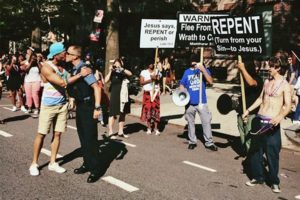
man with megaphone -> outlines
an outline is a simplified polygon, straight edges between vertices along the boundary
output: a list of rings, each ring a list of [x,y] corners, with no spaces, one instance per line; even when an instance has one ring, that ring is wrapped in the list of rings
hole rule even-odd
[[[191,67],[185,71],[183,76],[181,80],[179,89],[182,91],[186,89],[190,96],[190,102],[186,105],[185,118],[188,123],[188,134],[189,142],[188,149],[194,149],[197,145],[197,137],[195,133],[195,119],[196,113],[198,113],[202,122],[203,132],[205,143],[205,147],[213,151],[217,151],[218,149],[214,143],[212,138],[211,121],[212,117],[211,113],[208,108],[207,104],[206,91],[206,84],[212,84],[213,80],[210,72],[202,63],[198,63],[199,61],[196,55],[192,55],[190,62],[191,62]],[[201,73],[204,78],[200,83],[201,77],[200,79]],[[201,84],[202,89],[199,88]],[[200,90],[202,92],[200,95]]]

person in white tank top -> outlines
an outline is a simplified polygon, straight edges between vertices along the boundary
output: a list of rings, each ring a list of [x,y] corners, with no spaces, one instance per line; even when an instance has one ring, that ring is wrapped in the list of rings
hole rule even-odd
[[[28,107],[28,109],[27,113],[31,113],[33,104],[34,104],[35,109],[33,117],[34,115],[36,118],[39,112],[40,102],[40,97],[39,95],[41,87],[41,82],[40,69],[38,63],[36,54],[32,54],[29,58],[31,59],[26,61],[21,67],[22,70],[26,72],[25,78],[24,81],[24,85],[26,97],[26,103]]]

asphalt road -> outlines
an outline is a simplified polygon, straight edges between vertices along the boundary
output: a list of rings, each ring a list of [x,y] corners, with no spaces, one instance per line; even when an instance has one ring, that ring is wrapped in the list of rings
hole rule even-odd
[[[49,159],[47,152],[50,148],[51,135],[47,135],[43,148],[45,153],[41,153],[39,161],[41,168],[41,174],[37,177],[31,177],[28,170],[32,157],[32,147],[37,128],[38,119],[34,119],[20,111],[12,112],[6,108],[9,100],[5,99],[0,102],[0,114],[6,121],[6,125],[0,125],[0,173],[0,199],[6,200],[15,199],[151,199],[172,199],[176,200],[191,199],[206,199],[210,200],[237,199],[262,200],[271,199],[295,199],[300,193],[300,154],[292,151],[282,150],[280,160],[280,174],[282,194],[274,194],[267,185],[258,186],[249,188],[244,183],[249,180],[246,175],[242,173],[242,158],[238,158],[238,138],[215,134],[214,139],[219,148],[219,152],[213,152],[206,150],[200,140],[197,148],[193,150],[187,150],[186,131],[183,127],[169,125],[163,126],[162,134],[158,136],[145,134],[146,127],[135,117],[127,117],[125,133],[129,134],[130,138],[117,141],[103,139],[107,129],[99,125],[99,148],[101,152],[103,175],[100,180],[92,184],[85,182],[89,174],[75,175],[72,171],[81,165],[82,159],[78,137],[76,131],[75,120],[69,120],[67,132],[62,136],[62,141],[59,153],[62,157],[58,159],[60,164],[68,170],[65,174],[58,174],[48,171],[47,166]]]

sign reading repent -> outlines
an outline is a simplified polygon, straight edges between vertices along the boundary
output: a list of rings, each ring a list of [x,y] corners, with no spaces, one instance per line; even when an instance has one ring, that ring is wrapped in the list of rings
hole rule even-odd
[[[174,48],[175,44],[177,21],[175,20],[168,20],[146,19],[142,19],[141,25],[140,44],[140,48]]]
[[[216,52],[224,54],[226,53],[247,54],[265,54],[264,34],[262,17],[258,15],[258,16],[229,17],[220,17],[211,19],[212,29]]]

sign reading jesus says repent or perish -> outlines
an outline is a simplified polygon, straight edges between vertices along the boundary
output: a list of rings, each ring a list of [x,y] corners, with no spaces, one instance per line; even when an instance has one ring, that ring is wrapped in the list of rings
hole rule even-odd
[[[244,54],[264,54],[265,52],[263,22],[261,16],[240,16],[236,17],[224,17],[212,18],[211,21],[213,36],[215,44],[215,49],[217,53],[221,53],[223,54],[227,53]]]
[[[140,48],[174,48],[176,35],[177,21],[175,20],[169,20],[147,19],[142,19],[141,25],[140,44]]]

